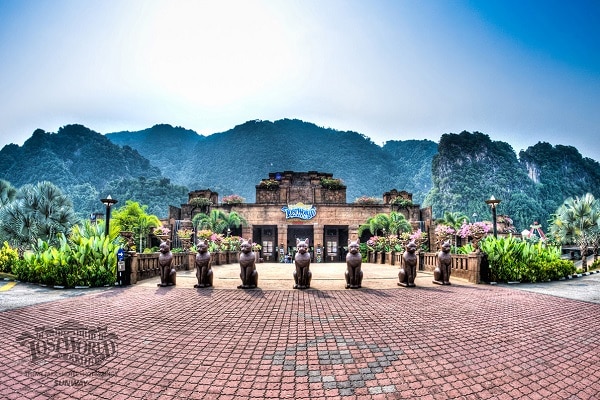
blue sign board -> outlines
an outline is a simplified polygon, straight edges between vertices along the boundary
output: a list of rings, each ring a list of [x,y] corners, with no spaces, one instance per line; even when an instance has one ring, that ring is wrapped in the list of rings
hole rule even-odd
[[[117,252],[117,257],[118,261],[124,261],[124,250],[121,248],[119,248]]]

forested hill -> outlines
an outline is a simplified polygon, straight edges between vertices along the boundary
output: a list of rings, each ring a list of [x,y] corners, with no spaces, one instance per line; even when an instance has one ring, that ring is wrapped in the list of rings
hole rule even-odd
[[[80,217],[89,217],[90,213],[104,211],[100,199],[109,194],[125,203],[125,198],[151,205],[147,211],[166,216],[167,210],[166,204],[173,201],[177,204],[187,200],[187,188],[171,185],[169,181],[161,175],[161,171],[135,150],[128,146],[121,147],[111,142],[108,138],[81,125],[67,125],[54,134],[37,129],[21,147],[13,144],[4,147],[0,152],[0,179],[4,179],[16,187],[31,183],[50,181],[60,188],[73,202],[75,210]]]
[[[472,133],[464,131],[459,134],[443,134],[438,147],[438,153],[433,159],[432,166],[433,186],[426,199],[425,204],[430,204],[440,217],[440,210],[463,212],[467,217],[477,213],[479,219],[491,220],[491,213],[484,201],[492,196],[502,201],[498,207],[498,213],[510,215],[519,231],[526,229],[535,221],[541,222],[544,228],[548,226],[548,220],[567,197],[581,196],[589,191],[597,197],[600,193],[600,164],[588,158],[583,158],[574,147],[559,145],[554,147],[546,143],[540,143],[521,152],[519,160],[511,146],[503,142],[491,140],[489,136],[479,132]]]
[[[54,134],[38,130],[21,146],[7,145],[0,152],[0,177],[16,187],[45,180],[53,182],[72,199],[77,213],[84,217],[103,208],[99,199],[109,194],[123,203],[128,199],[148,205],[148,211],[160,217],[166,217],[169,205],[178,206],[187,201],[188,191],[210,188],[222,196],[235,193],[245,197],[247,202],[255,202],[255,186],[271,172],[291,170],[330,172],[347,184],[347,201],[351,203],[357,197],[365,195],[380,198],[385,191],[396,189],[412,192],[416,203],[432,206],[435,217],[442,217],[445,211],[459,212],[469,216],[477,213],[479,220],[492,218],[484,200],[492,195],[502,200],[497,212],[511,216],[520,231],[537,220],[546,228],[549,217],[567,197],[580,196],[588,192],[600,198],[600,165],[595,161],[584,157],[573,147],[540,143],[521,152],[518,157],[507,143],[492,140],[480,131],[442,134],[439,144],[426,140],[389,141],[380,147],[360,133],[323,128],[307,122],[285,119],[277,121],[249,121],[225,132],[202,136],[193,131],[164,124],[136,132],[120,132],[103,135],[80,125],[67,125]]]
[[[314,124],[297,120],[284,119],[277,121],[249,121],[230,130],[208,136],[194,135],[188,131],[168,125],[158,125],[142,131],[113,133],[105,135],[116,144],[132,146],[147,158],[175,183],[194,189],[209,188],[216,191],[221,195],[236,193],[253,202],[255,198],[255,186],[271,172],[290,170],[297,171],[307,171],[312,170],[332,173],[347,184],[347,197],[348,203],[363,195],[381,197],[384,192],[391,189],[406,190],[414,194],[415,201],[422,201],[431,186],[431,159],[437,151],[437,144],[431,141],[390,141],[382,148],[363,135],[355,132],[345,132],[319,127]]]

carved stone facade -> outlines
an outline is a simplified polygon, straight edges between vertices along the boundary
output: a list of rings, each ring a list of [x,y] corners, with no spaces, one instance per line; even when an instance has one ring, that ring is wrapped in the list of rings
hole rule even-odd
[[[403,213],[415,228],[428,232],[433,224],[431,207],[423,208],[416,204],[412,204],[412,194],[394,189],[384,194],[382,204],[359,205],[346,203],[346,186],[330,173],[285,171],[281,173],[271,173],[256,186],[256,203],[252,204],[247,203],[232,205],[224,205],[217,202],[218,194],[210,191],[198,191],[190,193],[190,199],[202,192],[205,197],[211,199],[210,209],[221,209],[226,212],[235,211],[248,222],[248,226],[242,228],[240,232],[231,233],[250,239],[262,245],[261,255],[267,262],[280,259],[282,250],[284,254],[293,252],[297,238],[302,239],[309,238],[313,260],[319,258],[325,261],[343,262],[348,239],[358,239],[358,227],[376,214],[397,211]],[[191,220],[196,213],[204,211],[185,203],[181,208],[169,207],[169,218],[172,225],[178,220]],[[411,201],[399,207],[391,203],[399,197]]]

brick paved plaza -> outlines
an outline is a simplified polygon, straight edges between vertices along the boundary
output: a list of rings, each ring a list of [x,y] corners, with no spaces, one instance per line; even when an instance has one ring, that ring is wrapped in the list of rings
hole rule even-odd
[[[177,287],[159,288],[152,282],[0,312],[2,360],[0,367],[0,399],[186,399],[304,399],[335,398],[352,399],[600,399],[599,305],[504,287],[456,282],[453,286],[420,285],[416,288],[377,288],[373,285],[359,290],[320,290],[317,281],[310,290],[242,290],[225,288],[193,289],[189,277],[181,276]]]

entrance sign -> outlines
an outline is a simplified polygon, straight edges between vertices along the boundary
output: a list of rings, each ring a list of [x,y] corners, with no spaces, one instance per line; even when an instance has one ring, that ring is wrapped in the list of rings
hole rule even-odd
[[[295,205],[282,207],[281,211],[285,213],[286,219],[296,219],[309,220],[315,217],[317,213],[316,207],[313,205],[306,205],[302,203],[298,203]]]

